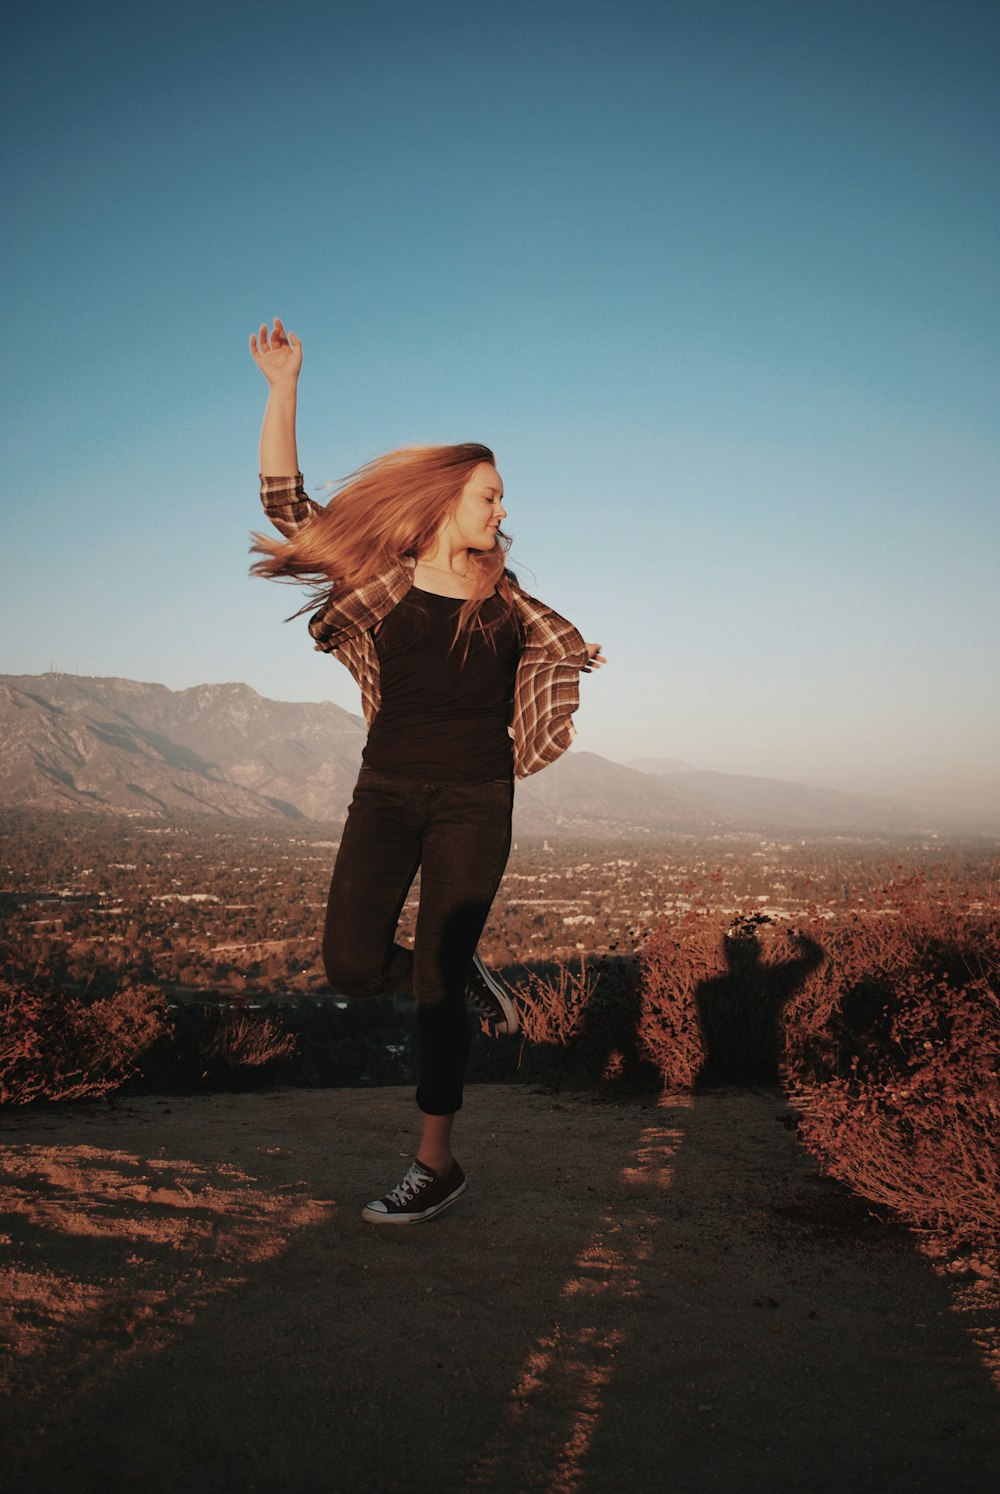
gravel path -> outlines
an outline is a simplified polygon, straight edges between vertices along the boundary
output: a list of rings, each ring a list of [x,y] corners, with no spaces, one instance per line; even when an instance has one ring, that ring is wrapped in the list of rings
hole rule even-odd
[[[405,1172],[414,1120],[411,1092],[396,1089],[275,1092],[143,1100],[0,1116],[5,1306],[12,1343],[1,1431],[7,1452],[0,1483],[13,1494],[141,1490],[146,1494],[349,1491],[407,1494],[645,1491],[691,1494],[995,1493],[1000,1484],[1000,1399],[945,1281],[935,1274],[907,1230],[881,1222],[817,1170],[781,1117],[785,1105],[777,1092],[712,1091],[672,1105],[611,1104],[505,1085],[471,1088],[457,1148],[471,1182],[467,1196],[437,1220],[415,1228],[379,1229],[361,1223],[359,1207]]]

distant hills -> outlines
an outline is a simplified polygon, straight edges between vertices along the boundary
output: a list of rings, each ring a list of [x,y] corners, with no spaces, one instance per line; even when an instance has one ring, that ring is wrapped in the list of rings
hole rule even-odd
[[[666,785],[672,785],[694,797],[710,800],[722,810],[747,815],[762,824],[782,827],[788,830],[813,830],[821,826],[830,832],[854,833],[861,825],[888,830],[904,827],[930,827],[938,820],[949,821],[948,812],[891,798],[848,793],[781,780],[696,769],[671,759],[658,760],[644,759],[630,765]],[[954,823],[959,817],[956,811],[948,823]]]
[[[244,684],[203,685],[180,691],[121,678],[91,678],[56,673],[37,676],[0,676],[0,806],[170,817],[192,812],[234,818],[341,821],[346,813],[365,738],[364,721],[332,703],[291,703],[268,700]],[[898,801],[845,793],[775,780],[702,771],[672,759],[643,759],[625,766],[585,751],[572,751],[547,770],[518,784],[514,826],[520,834],[599,836],[742,833],[882,834],[924,830],[961,831],[994,828]]]
[[[0,804],[59,809],[96,809],[166,815],[196,811],[235,817],[341,818],[349,800],[365,735],[362,721],[331,703],[292,704],[265,699],[244,684],[203,685],[180,691],[125,679],[48,674],[34,677],[0,676]]]

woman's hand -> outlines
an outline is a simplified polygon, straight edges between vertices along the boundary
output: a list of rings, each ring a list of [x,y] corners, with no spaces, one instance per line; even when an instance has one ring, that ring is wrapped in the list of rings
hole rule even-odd
[[[272,331],[269,336],[266,322],[261,325],[258,334],[252,334],[249,341],[252,356],[271,387],[296,384],[302,364],[302,344],[293,332],[286,333],[280,318],[275,318]]]
[[[302,346],[294,333],[286,333],[280,319],[275,318],[270,336],[266,324],[262,324],[258,334],[250,336],[250,352],[269,385],[269,392],[260,441],[260,471],[263,476],[290,477],[298,473],[296,427],[297,383],[302,361]]]
[[[588,662],[583,668],[582,672],[592,672],[592,670],[597,669],[607,662],[606,657],[601,653],[602,645],[594,643],[586,643],[586,647],[588,655]]]

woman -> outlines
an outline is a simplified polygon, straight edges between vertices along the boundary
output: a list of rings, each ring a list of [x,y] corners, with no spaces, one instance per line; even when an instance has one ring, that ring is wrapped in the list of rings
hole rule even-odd
[[[504,984],[478,960],[476,949],[509,854],[514,773],[524,777],[557,758],[572,739],[571,716],[578,703],[578,674],[604,662],[599,645],[588,645],[570,624],[521,591],[505,566],[503,487],[491,450],[475,444],[402,449],[371,462],[343,484],[325,509],[306,497],[298,467],[295,421],[302,343],[277,320],[250,338],[251,353],[270,386],[260,445],[261,496],[267,513],[285,541],[256,536],[254,573],[312,583],[324,597],[308,626],[318,648],[332,653],[349,668],[360,686],[369,736],[331,881],[323,943],[324,964],[331,987],[348,997],[412,991],[416,1002],[422,1131],[414,1162],[402,1182],[362,1211],[371,1223],[416,1223],[434,1216],[465,1192],[465,1177],[450,1147],[470,1042],[466,1003],[498,1034],[517,1030],[517,1011]],[[419,867],[422,885],[412,951],[394,942],[397,920]]]

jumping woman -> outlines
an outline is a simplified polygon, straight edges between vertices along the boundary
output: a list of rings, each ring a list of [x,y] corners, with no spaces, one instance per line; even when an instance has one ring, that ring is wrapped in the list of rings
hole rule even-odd
[[[320,603],[308,626],[316,645],[345,663],[360,687],[369,736],[331,879],[323,942],[324,965],[331,988],[349,998],[412,991],[416,1004],[422,1132],[414,1161],[401,1182],[362,1211],[369,1223],[415,1223],[430,1218],[458,1199],[467,1185],[451,1146],[454,1117],[461,1107],[470,1036],[467,1007],[485,1020],[494,1035],[517,1031],[518,1014],[505,984],[484,966],[475,951],[510,854],[513,776],[528,776],[558,758],[572,740],[579,674],[604,663],[599,645],[588,645],[571,624],[522,591],[505,565],[503,488],[492,451],[478,444],[410,447],[376,458],[343,483],[325,508],[306,497],[296,451],[296,401],[302,345],[277,319],[250,338],[251,353],[270,387],[260,444],[261,495],[265,511],[284,539],[255,536],[255,574],[309,583]],[[397,921],[419,868],[421,892],[412,951],[395,942]]]

